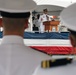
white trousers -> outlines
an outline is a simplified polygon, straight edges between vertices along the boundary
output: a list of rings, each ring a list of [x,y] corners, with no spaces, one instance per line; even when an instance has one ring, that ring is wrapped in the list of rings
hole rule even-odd
[[[41,23],[39,28],[39,32],[42,33],[46,32],[45,31],[45,25],[42,24],[44,23]]]

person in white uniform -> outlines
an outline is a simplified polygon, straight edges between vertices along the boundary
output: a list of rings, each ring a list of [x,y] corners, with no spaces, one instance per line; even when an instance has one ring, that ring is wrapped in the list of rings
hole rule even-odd
[[[52,20],[51,19],[49,15],[48,14],[48,10],[47,9],[43,9],[43,15],[40,15],[39,21],[40,25],[39,31],[40,33],[44,33],[45,31],[45,25],[43,25],[43,22],[48,21]]]
[[[65,9],[62,11],[60,16],[61,20],[68,29],[70,33],[70,40],[75,52],[76,52],[76,3],[73,4],[69,6]],[[55,67],[56,66],[53,67],[49,67],[51,68],[44,69],[39,66],[36,70],[34,74],[35,75],[76,75],[76,58],[74,59],[73,60],[71,64],[69,64]]]
[[[28,26],[28,20],[30,16],[30,10],[31,12],[33,8],[34,9],[35,6],[36,8],[36,3],[34,1],[30,0],[0,0],[0,11],[2,18],[2,24],[4,29],[3,32],[3,36],[2,41],[0,45],[0,75],[32,75],[34,71],[37,66],[38,65],[39,65],[42,60],[46,59],[50,59],[50,55],[49,57],[48,55],[32,49],[26,46],[25,45],[23,40],[23,36],[25,28],[29,27]]]

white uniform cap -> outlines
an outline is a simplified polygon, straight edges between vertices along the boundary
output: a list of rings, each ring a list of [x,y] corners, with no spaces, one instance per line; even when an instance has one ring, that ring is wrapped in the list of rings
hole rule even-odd
[[[36,3],[32,0],[0,0],[0,11],[9,12],[11,13],[12,11],[14,13],[25,12],[33,11],[36,7]]]
[[[71,5],[66,8],[61,12],[60,17],[61,20],[67,28],[72,30],[75,31],[76,31],[76,3],[75,3]]]

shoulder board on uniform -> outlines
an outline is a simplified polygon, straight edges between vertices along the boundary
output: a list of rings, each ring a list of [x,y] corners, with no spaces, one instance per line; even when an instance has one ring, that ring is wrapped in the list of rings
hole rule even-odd
[[[66,65],[72,63],[72,60],[74,59],[70,58],[64,58],[62,59],[49,60],[46,60],[41,62],[41,67],[44,68],[49,68],[59,66]]]

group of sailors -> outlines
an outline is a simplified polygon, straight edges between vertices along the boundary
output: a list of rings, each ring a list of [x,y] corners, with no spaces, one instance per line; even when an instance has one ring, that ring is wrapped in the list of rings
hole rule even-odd
[[[23,39],[24,39],[23,34],[24,36],[24,31],[28,26],[28,22],[30,14],[30,10],[31,12],[33,8],[37,6],[35,2],[32,0],[0,0],[0,12],[2,13],[0,13],[3,18],[2,21],[3,25],[2,23],[4,29],[3,33],[3,37],[0,45],[0,75],[76,75],[76,60],[75,60],[72,58],[68,58],[53,60],[51,58],[48,54],[45,54],[30,48],[26,46],[25,45]],[[70,39],[69,37],[72,46],[74,50],[75,49],[76,51],[76,3],[74,4],[73,4],[68,7],[61,13],[60,17],[62,21],[63,21],[65,25],[68,29],[70,33]],[[45,21],[49,21],[50,19],[48,14],[47,16],[47,9],[43,10],[43,15],[41,15],[39,19],[40,25],[40,30],[42,34],[44,31],[44,27],[43,22]],[[44,69],[41,68],[47,68],[45,67],[56,67],[55,68],[48,69],[46,70]],[[42,61],[41,65],[42,66],[37,68],[37,67],[40,63]],[[60,68],[60,65],[66,65],[64,64],[69,64],[65,66],[61,66]],[[45,60],[50,60],[48,61],[43,61]],[[54,66],[59,66],[57,67]]]
[[[36,18],[33,17],[33,25],[37,27],[38,27],[38,29],[40,33],[44,33],[45,31],[45,25],[43,25],[43,22],[48,21],[54,20],[52,18],[52,16],[51,18],[49,14],[48,16],[48,10],[47,9],[43,9],[43,14],[42,15],[38,14]]]

